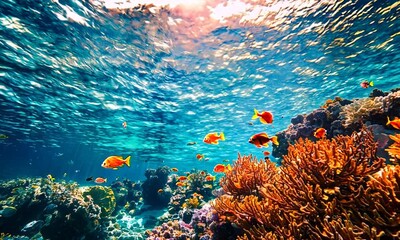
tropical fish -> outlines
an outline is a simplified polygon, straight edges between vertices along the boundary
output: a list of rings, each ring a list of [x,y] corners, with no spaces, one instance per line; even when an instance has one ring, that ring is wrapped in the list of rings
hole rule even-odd
[[[124,165],[124,164],[130,167],[130,158],[132,157],[128,156],[124,161],[123,157],[119,156],[111,156],[107,158],[106,158],[102,164],[102,167],[106,168],[110,168],[115,170]]]
[[[386,124],[386,125],[390,125],[389,124],[396,129],[400,129],[400,119],[397,117],[393,118],[395,119],[390,121],[389,117],[387,117],[388,121]]]
[[[86,178],[86,181],[93,181],[93,176],[89,176],[91,177]]]
[[[63,175],[64,179],[67,175],[67,174],[66,171]]]
[[[94,182],[99,184],[107,182],[107,178],[103,178],[99,177],[95,179]]]
[[[216,179],[216,177],[211,175],[209,175],[205,177],[205,181],[209,182],[210,181],[215,181]]]
[[[196,192],[192,194],[192,197],[198,197],[199,199],[203,199],[203,196],[200,194]]]
[[[319,139],[325,137],[326,135],[326,129],[322,128],[318,128],[314,133],[314,137],[319,138]]]
[[[228,159],[224,159],[223,162],[229,162],[229,160]]]
[[[174,172],[178,172],[178,169],[176,168],[171,168],[171,171]]]
[[[254,135],[249,139],[249,143],[251,143],[255,145],[255,146],[259,148],[264,147],[268,147],[268,142],[271,141],[272,141],[273,144],[278,145],[279,145],[279,143],[277,139],[277,136],[272,136],[274,137],[269,138],[267,134],[263,132],[264,133],[259,133]]]
[[[127,128],[127,122],[125,120],[122,124],[123,128]]]
[[[200,175],[204,176],[206,173],[205,171],[201,171],[200,174]]]
[[[374,85],[373,81],[364,81],[360,83],[360,86],[363,88],[367,88],[371,86],[375,86]]]
[[[52,182],[56,181],[55,180],[55,178],[50,174],[47,175],[47,179],[48,179]]]
[[[188,142],[187,145],[194,145],[198,143],[195,142]]]
[[[271,124],[273,121],[273,117],[272,113],[267,111],[262,111],[264,112],[260,113],[255,109],[254,110],[254,114],[252,118],[253,119],[255,119],[260,118],[260,122],[264,124]]]
[[[270,152],[268,151],[264,151],[263,154],[265,156],[269,156],[270,154]]]
[[[226,166],[222,164],[218,164],[214,167],[213,171],[219,173],[225,172],[226,170],[230,170],[231,168],[230,164],[226,165]]]
[[[0,134],[0,139],[7,139],[8,137],[8,136],[4,134]]]
[[[181,181],[187,180],[187,177],[185,176],[180,176],[179,175],[178,180]]]
[[[204,143],[211,144],[216,144],[220,143],[218,142],[219,140],[224,141],[225,139],[224,133],[222,131],[218,136],[218,133],[214,132],[212,133],[208,133],[205,137],[203,141]]]
[[[182,182],[178,182],[177,181],[176,186],[181,187],[185,186],[186,184]]]
[[[204,158],[204,154],[196,154],[196,158],[199,160],[203,159]]]
[[[157,192],[159,193],[162,193],[164,190],[160,188],[160,190],[159,188]]]

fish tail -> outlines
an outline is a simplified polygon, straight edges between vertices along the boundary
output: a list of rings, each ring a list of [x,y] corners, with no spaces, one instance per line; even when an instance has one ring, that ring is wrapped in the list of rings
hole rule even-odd
[[[220,138],[223,142],[225,139],[225,137],[223,132],[221,132],[220,134]]]
[[[274,143],[272,144],[279,145],[278,139],[277,136],[273,136],[272,138],[271,136],[271,141]]]
[[[370,86],[374,86],[374,82],[372,81],[370,81],[369,84]]]
[[[254,116],[253,114],[252,119],[254,119],[258,118],[258,116],[259,112],[254,108]]]
[[[107,182],[107,178],[106,179],[105,177],[104,182]]]
[[[131,156],[129,156],[125,159],[125,163],[129,168],[130,166],[130,162]]]
[[[391,122],[388,116],[387,115],[387,120],[388,120],[386,124],[387,125],[389,125]]]

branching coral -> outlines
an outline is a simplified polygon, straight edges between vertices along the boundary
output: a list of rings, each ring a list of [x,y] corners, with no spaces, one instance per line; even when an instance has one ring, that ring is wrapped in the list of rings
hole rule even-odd
[[[371,113],[382,112],[383,112],[383,98],[381,97],[378,97],[374,98],[365,98],[354,100],[353,103],[343,106],[342,109],[341,115],[344,120],[344,121],[343,125],[346,127],[350,126],[355,123],[357,123],[368,117]]]
[[[263,184],[272,180],[276,174],[276,166],[270,161],[266,161],[262,160],[258,161],[256,157],[251,156],[242,156],[238,153],[238,159],[233,165],[232,169],[225,171],[225,176],[221,179],[220,184],[225,192],[229,193],[237,197],[241,197],[253,194],[259,195],[258,193],[260,188]]]
[[[386,150],[392,158],[391,159],[392,162],[398,165],[400,165],[400,134],[397,134],[389,137],[395,142],[387,149]]]
[[[240,239],[379,239],[383,237],[395,238],[400,236],[400,192],[399,188],[400,178],[400,166],[385,166],[385,160],[376,156],[376,146],[371,132],[364,127],[360,131],[349,136],[338,136],[330,140],[326,139],[319,140],[315,143],[309,140],[300,140],[290,147],[281,167],[275,168],[273,176],[265,180],[261,179],[254,185],[248,185],[250,189],[244,193],[230,190],[230,195],[224,195],[218,198],[213,202],[213,206],[220,216],[231,216],[228,220],[237,224],[246,232]],[[249,171],[243,170],[238,166],[252,166],[251,165],[237,165],[236,175],[246,174],[235,178],[240,179],[252,176]],[[263,161],[251,161],[247,158],[239,156],[239,160],[256,165],[266,165]],[[234,188],[234,184],[225,180],[220,183],[227,189]],[[252,168],[259,170],[264,168],[258,166]],[[232,196],[240,193],[240,197]]]

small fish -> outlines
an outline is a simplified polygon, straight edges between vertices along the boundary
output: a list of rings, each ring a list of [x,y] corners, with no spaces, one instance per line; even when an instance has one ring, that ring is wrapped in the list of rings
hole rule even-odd
[[[187,180],[187,177],[185,176],[180,176],[179,175],[178,180],[181,181]]]
[[[124,164],[130,167],[130,159],[131,157],[129,156],[124,160],[122,156],[111,156],[107,158],[106,158],[102,164],[101,166],[104,168],[110,168],[115,170],[124,165]]]
[[[178,168],[171,168],[171,171],[174,172],[178,172]]]
[[[364,81],[360,83],[360,86],[363,88],[367,88],[371,86],[371,87],[375,85],[374,84],[373,81]]]
[[[88,181],[93,181],[94,177],[93,179],[93,176],[89,176],[91,177],[86,178],[86,181],[90,182]]]
[[[192,194],[192,197],[198,197],[199,199],[203,199],[203,196],[202,195],[197,193],[198,192],[196,192]]]
[[[252,122],[248,122],[248,125],[253,126],[255,124]]]
[[[385,124],[388,125],[390,124],[393,128],[398,129],[400,129],[400,119],[397,117],[394,118],[394,120],[390,120],[388,116],[387,118],[388,120],[389,121]]]
[[[98,184],[105,183],[107,182],[107,178],[103,178],[99,177],[95,179],[94,182]]]
[[[264,112],[260,113],[255,109],[254,110],[254,114],[252,118],[253,119],[255,119],[260,118],[260,122],[264,124],[271,124],[273,121],[273,117],[272,113],[267,111],[262,111]]]
[[[185,186],[186,184],[182,182],[178,182],[177,181],[176,186],[181,187]]]
[[[211,189],[214,187],[210,184],[206,184],[202,187],[204,188],[207,189]]]
[[[319,139],[322,138],[326,137],[326,129],[322,128],[318,128],[314,133],[314,137],[319,138]]]
[[[125,120],[122,124],[123,128],[127,128],[127,122]]]
[[[216,144],[220,143],[218,142],[219,140],[224,141],[225,139],[224,133],[222,131],[218,136],[218,133],[214,132],[212,133],[208,133],[203,140],[204,143],[211,144]]]
[[[0,134],[0,139],[5,139],[10,138],[8,136],[4,134]]]
[[[268,151],[264,151],[263,154],[265,156],[269,156],[270,154],[270,152]]]
[[[47,179],[48,179],[52,182],[56,181],[55,180],[55,178],[50,174],[47,175]]]
[[[188,142],[187,145],[191,146],[192,145],[196,145],[198,143],[196,142],[192,141],[194,142]]]
[[[200,175],[204,176],[206,173],[205,171],[201,171],[200,174]]]
[[[264,133],[259,133],[254,135],[249,139],[249,143],[251,143],[255,145],[255,146],[259,148],[264,147],[268,147],[268,142],[271,141],[272,141],[273,144],[278,145],[279,145],[279,143],[277,139],[277,136],[272,136],[274,137],[269,138],[267,134],[263,132]]]
[[[196,154],[196,158],[199,160],[202,160],[204,158],[204,154]]]
[[[209,158],[205,158],[204,161],[209,161],[211,159]]]
[[[160,188],[160,190],[159,188],[157,192],[160,193],[164,192],[164,190]]]
[[[229,160],[228,159],[224,159],[223,162],[229,162]]]
[[[229,164],[226,166],[222,164],[219,164],[215,165],[215,166],[213,170],[214,172],[221,173],[225,172],[227,169],[228,165],[230,166]]]
[[[63,175],[64,179],[67,175],[67,173],[64,173]]]
[[[210,181],[215,181],[216,179],[216,177],[211,175],[209,175],[205,177],[205,181],[209,182]]]

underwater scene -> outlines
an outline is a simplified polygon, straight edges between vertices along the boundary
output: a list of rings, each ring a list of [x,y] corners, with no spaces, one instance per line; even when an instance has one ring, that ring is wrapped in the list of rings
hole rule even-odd
[[[400,1],[363,0],[87,0],[0,0],[0,239],[103,240],[259,240],[320,240],[400,239]]]

